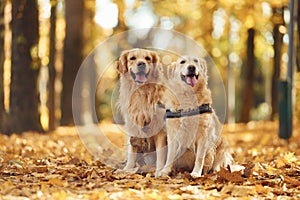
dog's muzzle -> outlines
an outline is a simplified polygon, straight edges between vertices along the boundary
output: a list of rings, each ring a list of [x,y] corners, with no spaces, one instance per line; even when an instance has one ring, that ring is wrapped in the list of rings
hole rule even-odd
[[[196,67],[193,65],[189,65],[187,68],[187,73],[186,75],[182,74],[181,75],[181,79],[186,83],[189,85],[191,85],[193,87],[197,84],[198,80],[198,74],[196,72]]]
[[[186,75],[181,74],[181,77],[182,81],[183,81],[189,85],[191,85],[193,87],[197,84],[198,80],[198,75],[197,75],[194,73],[189,73]]]
[[[135,82],[143,84],[144,83],[148,80],[148,74],[150,74],[145,72],[146,68],[146,63],[142,62],[138,62],[140,63],[137,63],[137,67],[138,71],[139,72],[135,73],[131,71],[131,75]]]

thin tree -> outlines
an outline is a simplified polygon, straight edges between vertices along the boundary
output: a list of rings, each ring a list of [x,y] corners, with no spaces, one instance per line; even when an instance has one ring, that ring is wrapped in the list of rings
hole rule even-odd
[[[0,0],[0,133],[3,129],[3,121],[4,115],[3,115],[5,111],[4,108],[4,89],[3,81],[4,63],[4,58],[5,60],[4,53],[4,30],[5,32],[4,25],[4,12],[5,0]]]
[[[55,48],[56,38],[56,14],[57,2],[56,0],[52,0],[51,3],[51,7],[50,28],[50,42],[49,69],[49,73],[48,96],[49,119],[49,129],[50,131],[55,129],[56,125],[56,121],[55,112],[56,108],[55,93],[55,81],[56,77],[55,62],[55,56],[56,52]]]
[[[65,0],[66,12],[66,36],[64,46],[64,56],[62,81],[63,87],[61,98],[61,110],[62,112],[61,125],[70,125],[74,123],[72,113],[72,95],[73,87],[77,72],[80,66],[83,59],[82,53],[83,49],[83,24],[84,4],[84,0],[78,0],[75,2],[72,0]]]
[[[278,98],[277,83],[279,79],[280,75],[281,52],[282,48],[283,38],[283,34],[279,31],[280,25],[281,27],[284,23],[283,16],[283,8],[273,8],[273,21],[274,25],[273,30],[273,34],[274,42],[273,46],[274,52],[273,65],[272,86],[272,91],[271,96],[272,94],[272,100],[271,104],[272,108],[271,118],[274,119],[275,116],[278,111]]]
[[[40,66],[38,55],[38,8],[36,0],[12,0],[12,63],[11,74],[10,97],[10,102],[9,123],[10,121],[9,133],[21,133],[28,130],[41,131],[42,129],[40,122],[40,117],[38,108],[39,104],[39,97],[37,87],[37,79]]]
[[[297,44],[296,42],[297,46],[296,49],[297,47],[296,53],[297,51],[296,55],[297,71],[300,72],[300,3],[299,1],[297,2],[298,6],[297,19],[298,35],[298,41]],[[297,39],[297,36],[296,37]]]
[[[250,118],[250,113],[253,106],[254,90],[253,83],[254,85],[255,66],[254,45],[255,30],[254,28],[250,28],[249,30],[248,28],[247,50],[247,59],[246,64],[242,70],[242,76],[244,81],[242,95],[242,104],[241,109],[240,122],[248,122]]]

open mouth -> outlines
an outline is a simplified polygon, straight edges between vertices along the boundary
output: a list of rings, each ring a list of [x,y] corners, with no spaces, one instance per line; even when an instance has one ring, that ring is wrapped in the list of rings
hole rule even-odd
[[[146,82],[148,79],[148,74],[147,74],[143,71],[136,73],[135,73],[131,71],[131,75],[135,82],[140,83],[141,83],[141,84]]]
[[[194,74],[195,73],[191,73],[186,75],[181,74],[181,78],[184,82],[193,87],[197,84],[198,80],[198,75]]]

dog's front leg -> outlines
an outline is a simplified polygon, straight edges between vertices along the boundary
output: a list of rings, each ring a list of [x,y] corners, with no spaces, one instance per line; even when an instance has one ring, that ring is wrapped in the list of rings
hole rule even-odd
[[[138,152],[134,151],[134,147],[130,144],[129,144],[127,152],[127,159],[125,167],[124,166],[123,170],[128,172],[132,172],[136,171],[134,169],[136,163],[137,157],[137,153]]]
[[[171,173],[175,160],[177,157],[177,152],[179,145],[178,146],[178,141],[174,140],[168,136],[167,141],[168,141],[167,152],[167,158],[166,163],[164,167],[160,172],[156,174],[157,178],[159,176],[169,175]]]
[[[162,130],[161,132],[157,134],[154,138],[155,142],[157,159],[156,162],[156,170],[155,175],[156,177],[159,176],[160,171],[162,170],[165,165],[167,156],[167,145],[166,147],[167,140],[166,135]]]
[[[203,141],[199,140],[197,143],[196,150],[196,157],[195,164],[193,170],[191,174],[191,176],[197,178],[197,177],[201,177],[203,168],[204,166],[205,157],[206,153],[206,145],[205,140]]]
[[[212,150],[208,151],[205,157],[203,169],[203,174],[207,174],[208,173],[212,170],[213,170],[213,165],[215,158],[214,159],[215,155],[215,151],[214,149],[210,149]]]
[[[222,138],[221,136],[220,141],[216,150],[216,159],[215,159],[213,168],[215,171],[219,171],[221,167],[227,167],[229,165],[233,164],[234,161],[230,153],[227,148],[227,144],[223,137]]]

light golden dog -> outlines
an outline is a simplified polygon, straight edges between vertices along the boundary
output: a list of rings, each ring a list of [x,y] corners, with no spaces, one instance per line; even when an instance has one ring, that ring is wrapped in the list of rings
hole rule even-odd
[[[163,125],[165,110],[158,106],[159,99],[162,91],[160,82],[162,78],[162,71],[158,54],[153,51],[142,49],[131,49],[133,50],[123,51],[116,64],[116,68],[120,74],[120,87],[119,104],[120,110],[123,115],[125,122],[125,127],[128,137],[128,148],[126,165],[124,168],[125,171],[135,171],[136,163],[142,158],[148,166],[153,164],[156,168],[156,171],[160,171],[164,166],[166,159],[166,134],[163,130]]]
[[[166,114],[167,141],[168,145],[167,159],[164,169],[157,174],[160,175],[169,175],[173,167],[177,168],[175,161],[186,151],[191,151],[195,153],[194,166],[191,175],[194,177],[199,177],[210,170],[217,171],[222,167],[226,167],[234,161],[227,148],[226,142],[221,135],[222,126],[214,110],[210,107],[212,103],[211,91],[208,89],[207,84],[208,79],[206,61],[202,59],[191,56],[185,56],[180,58],[168,68],[169,90],[165,90],[163,97],[163,102],[168,110]]]

